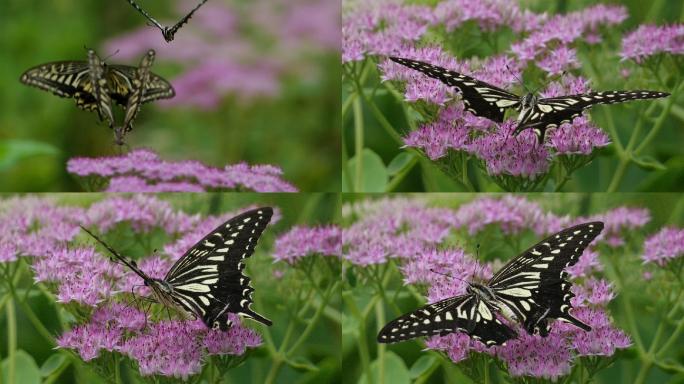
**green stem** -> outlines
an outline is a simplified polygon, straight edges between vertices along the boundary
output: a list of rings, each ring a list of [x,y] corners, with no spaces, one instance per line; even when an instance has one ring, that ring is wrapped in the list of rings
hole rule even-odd
[[[674,94],[667,98],[667,101],[665,107],[657,118],[655,123],[653,127],[649,132],[646,137],[636,149],[633,153],[638,154],[645,148],[649,145],[661,130],[667,117],[669,117],[670,111],[675,99],[678,94]]]
[[[312,332],[322,316],[327,305],[334,292],[337,291],[341,282],[337,280],[325,293],[325,295],[321,304],[317,309],[309,323],[305,329],[300,335],[299,337],[292,346],[286,353],[286,358],[293,353],[299,348]]]
[[[385,355],[386,345],[382,343],[377,343],[377,350],[378,372],[378,383],[385,383]],[[385,325],[385,315],[383,303],[379,300],[376,305],[376,320],[378,327],[378,332],[384,323]],[[370,382],[370,380],[367,381]]]
[[[343,292],[342,297],[349,311],[358,321],[359,335],[357,344],[363,372],[364,372],[367,378],[367,382],[371,383],[373,379],[370,367],[370,356],[366,339],[365,321],[365,317],[362,315],[353,298],[351,292]]]
[[[355,136],[354,134],[355,144],[355,156],[356,160],[355,169],[355,175],[354,184],[352,190],[356,192],[361,192],[363,176],[363,158],[362,154],[364,142],[364,137],[363,116],[361,103],[358,98],[353,101]]]
[[[8,382],[10,384],[16,383],[16,376],[15,357],[17,346],[17,334],[16,313],[13,299],[10,299],[6,305],[7,327],[7,345],[8,351],[7,364],[8,368],[7,372]]]
[[[418,157],[415,154],[411,159],[398,174],[396,174],[394,178],[390,181],[386,187],[385,192],[392,192],[400,184],[419,161]]]

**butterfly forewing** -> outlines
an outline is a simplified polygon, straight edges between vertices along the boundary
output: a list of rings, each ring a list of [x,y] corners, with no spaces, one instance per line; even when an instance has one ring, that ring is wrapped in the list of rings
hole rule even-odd
[[[496,318],[495,312],[496,308],[490,304],[474,295],[468,294],[447,299],[427,305],[391,321],[378,333],[377,341],[383,343],[392,343],[423,336],[444,335],[455,332],[463,332],[487,345],[499,345],[517,336],[516,332]]]
[[[548,335],[548,319],[558,319],[572,323],[586,330],[592,329],[570,315],[570,300],[574,295],[570,290],[572,285],[567,279],[567,274],[564,269],[577,263],[584,250],[603,229],[603,222],[591,222],[572,227],[559,232],[545,239],[524,252],[502,268],[488,283],[489,288],[494,291],[498,302],[504,312],[511,311],[530,334],[536,331]]]
[[[267,325],[271,325],[271,321],[251,310],[253,288],[250,285],[250,279],[243,274],[244,259],[252,255],[258,239],[274,213],[270,207],[263,207],[246,212],[229,220],[218,227],[187,251],[174,265],[167,274],[165,279],[173,288],[173,297],[182,306],[202,319],[207,326],[224,330],[229,328],[228,313],[235,313],[255,320]]]
[[[58,96],[68,98],[75,98],[79,107],[86,110],[93,110],[97,108],[94,97],[90,91],[90,78],[88,74],[88,63],[83,61],[63,61],[48,63],[34,67],[24,72],[20,78],[21,83],[51,92]]]
[[[460,73],[419,61],[394,57],[390,57],[391,60],[403,65],[421,72],[450,86],[457,88],[462,95],[462,99],[467,110],[478,116],[487,118],[496,122],[503,122],[506,107],[507,108],[515,108],[520,102],[520,98],[516,95],[497,87]]]
[[[668,97],[669,93],[653,91],[639,90],[634,91],[619,91],[597,92],[540,99],[531,111],[523,116],[516,129],[517,132],[527,128],[532,128],[539,131],[540,141],[543,141],[546,130],[550,128],[555,128],[565,123],[569,123],[575,118],[581,115],[583,111],[588,109],[597,104],[609,104],[618,103],[641,99],[650,99]]]

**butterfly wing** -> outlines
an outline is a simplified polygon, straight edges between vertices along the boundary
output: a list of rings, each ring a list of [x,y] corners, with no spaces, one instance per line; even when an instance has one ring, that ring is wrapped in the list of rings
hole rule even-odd
[[[235,313],[255,320],[267,325],[272,325],[271,321],[251,310],[252,299],[251,294],[254,290],[250,285],[250,279],[243,274],[244,259],[252,255],[255,246],[261,234],[272,217],[273,211],[271,207],[263,207],[246,212],[231,219],[219,226],[192,247],[174,264],[165,277],[165,281],[173,287],[172,297],[182,307],[201,318],[208,327],[224,329],[229,329],[228,313]]]
[[[113,99],[119,104],[125,106],[128,102],[128,98],[134,87],[132,82],[137,76],[138,68],[130,66],[118,65],[107,66],[108,70],[107,75],[111,94]],[[141,100],[141,104],[161,99],[171,98],[175,96],[175,90],[169,82],[150,71],[149,76],[149,80],[143,89]]]
[[[574,295],[570,290],[572,285],[567,279],[567,274],[564,269],[577,263],[584,250],[603,229],[603,222],[591,222],[565,229],[545,239],[524,252],[504,266],[487,284],[494,293],[503,313],[512,313],[531,335],[537,330],[543,336],[548,334],[549,329],[548,320],[557,319],[569,322],[587,331],[592,328],[571,316],[569,312],[572,307],[570,301]]]
[[[182,19],[173,26],[164,32],[164,36],[167,42],[169,42],[173,40],[175,34],[183,25],[187,23],[192,16],[207,0],[203,0],[193,9]]]
[[[90,81],[90,90],[97,106],[96,109],[101,122],[105,117],[108,120],[110,128],[114,126],[114,121],[111,98],[107,90],[107,81],[105,77],[105,65],[97,55],[94,50],[88,50],[88,73]]]
[[[82,61],[60,61],[43,64],[29,69],[21,75],[20,80],[24,84],[48,91],[58,96],[66,98],[74,98],[79,108],[86,110],[97,110],[97,104],[96,100],[92,93],[92,86],[89,74],[89,66],[88,62]]]
[[[480,341],[486,345],[499,345],[517,336],[515,331],[498,320],[495,315],[496,308],[472,294],[457,296],[424,306],[412,312],[403,315],[389,322],[378,334],[377,341],[381,343],[393,343],[423,336],[444,335],[458,331],[466,333],[472,338]]]
[[[514,108],[518,106],[520,101],[519,97],[509,92],[497,87],[460,73],[419,61],[394,57],[390,57],[391,60],[408,67],[423,73],[432,78],[439,80],[447,85],[457,88],[462,95],[462,99],[466,109],[475,115],[489,119],[499,123],[503,121],[505,110],[507,108]]]
[[[535,106],[521,117],[515,132],[518,133],[525,129],[530,128],[535,130],[540,142],[543,142],[546,130],[550,128],[555,128],[564,123],[569,123],[575,118],[581,115],[583,111],[597,104],[610,104],[624,102],[641,99],[646,99],[661,98],[669,96],[669,93],[653,91],[639,90],[634,91],[618,91],[598,92],[549,98],[539,100]]]

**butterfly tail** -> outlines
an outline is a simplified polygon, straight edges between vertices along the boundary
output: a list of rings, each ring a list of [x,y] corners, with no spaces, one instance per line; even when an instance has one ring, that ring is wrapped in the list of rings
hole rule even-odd
[[[272,321],[255,312],[250,309],[246,309],[248,310],[243,310],[240,314],[243,316],[251,319],[261,323],[267,326],[271,326],[272,325]]]
[[[567,313],[560,316],[559,315],[558,320],[564,321],[572,324],[583,330],[588,332],[592,330],[592,327],[575,318],[568,313]]]

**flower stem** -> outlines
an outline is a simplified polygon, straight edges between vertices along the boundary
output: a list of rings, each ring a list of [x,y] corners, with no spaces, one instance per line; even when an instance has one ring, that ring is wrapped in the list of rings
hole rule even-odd
[[[372,373],[370,367],[370,357],[366,340],[365,318],[359,310],[355,302],[351,292],[343,292],[342,297],[350,313],[357,319],[359,335],[357,344],[363,372],[364,372],[367,378],[367,382],[372,382]]]
[[[359,99],[357,98],[353,103],[355,135],[354,133],[355,145],[355,155],[356,159],[355,168],[355,176],[353,188],[352,190],[358,192],[362,189],[363,165],[363,158],[362,154],[363,148],[363,138],[364,132],[362,107]]]
[[[16,379],[15,354],[17,346],[17,334],[16,313],[14,303],[15,303],[14,299],[10,299],[6,305],[7,327],[7,346],[8,350],[7,365],[8,368],[7,373],[8,383],[12,384],[16,383]]]

